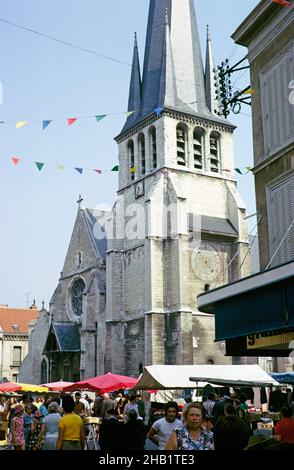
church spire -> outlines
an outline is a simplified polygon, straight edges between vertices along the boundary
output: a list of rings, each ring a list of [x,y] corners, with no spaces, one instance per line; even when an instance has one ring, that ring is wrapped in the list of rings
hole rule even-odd
[[[173,60],[172,55],[170,35],[170,30],[169,26],[168,13],[167,9],[165,9],[165,35],[164,39],[162,59],[161,70],[160,85],[159,90],[158,105],[163,108],[165,107],[175,107],[175,97],[176,83],[174,73]]]
[[[143,75],[141,87],[141,111],[132,120],[128,120],[123,130],[124,131],[150,114],[164,102],[164,106],[173,108],[180,112],[208,117],[213,117],[206,105],[204,77],[204,72],[194,4],[193,0],[150,0],[145,52]]]
[[[135,32],[134,43],[134,49],[133,54],[132,69],[130,85],[128,107],[128,111],[134,111],[134,114],[130,116],[129,120],[134,120],[140,112],[141,106],[141,78],[139,57],[137,40],[137,36]]]
[[[214,65],[212,53],[211,35],[210,34],[209,27],[207,24],[207,39],[206,56],[205,79],[205,90],[206,102],[209,109],[213,114],[217,114],[217,111],[219,111],[219,104],[216,97],[216,90],[214,76],[215,74],[214,69]]]

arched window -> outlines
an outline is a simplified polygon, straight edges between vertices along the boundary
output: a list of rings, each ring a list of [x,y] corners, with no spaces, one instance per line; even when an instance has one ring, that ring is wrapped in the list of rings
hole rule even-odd
[[[152,127],[150,130],[150,143],[152,164],[152,168],[155,169],[157,166],[157,150],[156,135],[156,131],[155,127]]]
[[[186,132],[186,127],[182,124],[178,124],[177,127],[176,131],[177,147],[177,164],[182,166],[186,166],[186,149],[187,145]]]
[[[47,361],[43,358],[42,362],[41,363],[41,383],[46,383],[48,380],[48,372]]]
[[[199,128],[195,128],[193,132],[193,146],[194,164],[194,168],[197,169],[202,169],[203,167],[204,144],[204,133],[203,129]]]
[[[71,301],[73,313],[77,316],[81,316],[82,314],[83,296],[83,292],[85,288],[85,283],[81,278],[77,278],[74,282],[71,289]]]
[[[140,166],[141,174],[144,175],[145,175],[146,169],[146,161],[145,142],[145,137],[143,133],[142,133],[140,134],[139,135],[139,139],[138,137],[139,143],[140,161]]]
[[[134,152],[134,144],[133,140],[130,140],[128,143],[128,153],[129,171],[131,181],[133,181],[135,178],[134,163],[135,165]]]
[[[210,136],[210,169],[212,172],[219,173],[220,167],[220,137],[218,133],[216,132],[212,132]]]

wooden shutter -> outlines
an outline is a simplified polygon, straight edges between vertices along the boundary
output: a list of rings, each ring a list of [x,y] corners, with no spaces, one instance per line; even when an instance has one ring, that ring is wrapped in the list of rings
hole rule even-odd
[[[261,75],[261,86],[262,108],[265,158],[269,157],[294,141],[294,106],[290,104],[289,96],[291,91],[289,87],[290,82],[294,79],[294,48],[292,43],[290,48]]]
[[[268,198],[269,229],[270,251],[270,257],[272,257],[282,240],[291,224],[294,220],[294,174],[292,173],[289,177],[269,189]],[[271,266],[276,266],[291,260],[294,259],[294,223],[273,260]]]

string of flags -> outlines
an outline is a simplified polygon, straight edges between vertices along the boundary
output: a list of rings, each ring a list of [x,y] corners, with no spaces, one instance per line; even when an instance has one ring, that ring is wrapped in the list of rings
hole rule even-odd
[[[272,0],[273,3],[276,3],[282,6],[291,6],[291,2],[286,0]]]
[[[83,174],[84,171],[93,171],[98,174],[102,174],[104,172],[119,172],[119,165],[116,165],[110,169],[93,168],[77,167],[69,167],[62,164],[55,164],[43,162],[33,162],[39,172],[43,170],[45,166],[51,166],[55,167],[61,171],[62,171],[66,168],[70,168],[76,170],[79,174]],[[233,168],[235,172],[241,175],[247,174],[252,171],[251,166],[247,166],[244,168]],[[14,166],[18,166],[21,162],[22,159],[19,157],[14,156],[9,158]],[[135,173],[138,167],[134,166],[129,169],[130,173]],[[228,169],[223,169],[224,172],[232,173],[232,170]]]
[[[79,120],[84,119],[94,119],[98,123],[108,116],[110,116],[122,114],[126,116],[126,118],[130,117],[135,111],[128,111],[126,112],[121,112],[104,114],[100,114],[92,116],[79,116],[67,118],[51,119],[45,119],[40,121],[42,125],[42,130],[47,129],[52,122],[63,120],[68,124],[66,125],[71,126]],[[28,121],[30,120],[20,120],[16,121],[1,121],[0,124],[11,124],[11,123],[15,124],[15,127],[17,130],[22,128],[30,122],[36,122],[36,120]],[[159,117],[164,109],[159,106],[152,111]]]

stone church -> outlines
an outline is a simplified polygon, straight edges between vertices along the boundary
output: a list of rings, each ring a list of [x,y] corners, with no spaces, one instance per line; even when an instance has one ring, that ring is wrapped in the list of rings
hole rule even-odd
[[[49,311],[42,309],[37,323],[32,327],[29,353],[22,367],[20,377],[24,380],[40,383],[62,379],[75,381],[108,372],[137,376],[146,364],[231,364],[231,358],[224,356],[224,344],[214,342],[214,317],[197,311],[196,298],[198,294],[249,274],[248,238],[245,206],[237,190],[234,175],[233,134],[235,127],[217,114],[218,106],[215,92],[211,41],[208,31],[205,71],[203,65],[193,0],[150,0],[144,62],[142,76],[136,37],[134,46],[128,108],[132,112],[116,139],[119,151],[119,181],[116,201],[111,212],[99,212],[84,208],[80,205],[59,283],[51,300]]]

